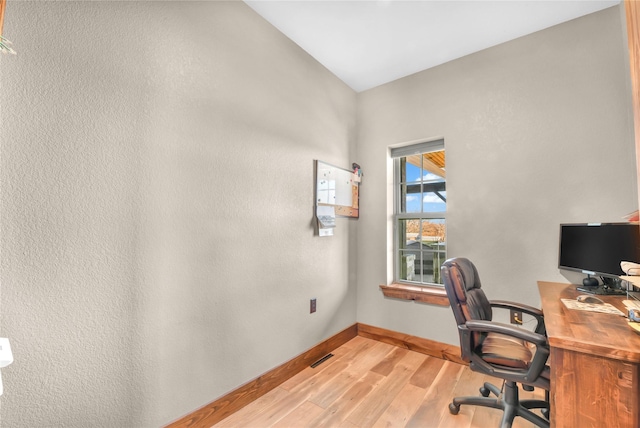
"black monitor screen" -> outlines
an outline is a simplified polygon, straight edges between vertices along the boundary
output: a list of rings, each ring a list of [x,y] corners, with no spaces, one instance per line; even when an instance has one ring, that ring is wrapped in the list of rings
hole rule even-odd
[[[559,268],[583,272],[588,274],[614,277],[625,275],[620,266],[621,261],[640,263],[640,229],[637,223],[597,223],[593,224],[560,224]]]

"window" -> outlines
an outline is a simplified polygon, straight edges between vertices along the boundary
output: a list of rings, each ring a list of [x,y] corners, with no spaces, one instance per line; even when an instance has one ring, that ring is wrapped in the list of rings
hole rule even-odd
[[[395,281],[419,285],[443,284],[440,275],[440,266],[446,259],[446,184],[444,139],[391,149],[391,155],[394,159],[395,206],[394,210],[395,270]]]

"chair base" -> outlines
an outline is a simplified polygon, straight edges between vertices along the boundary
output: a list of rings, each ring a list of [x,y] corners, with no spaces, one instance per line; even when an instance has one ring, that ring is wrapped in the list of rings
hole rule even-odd
[[[504,414],[500,426],[502,428],[510,428],[516,416],[520,416],[537,426],[543,428],[549,428],[550,424],[548,421],[529,410],[532,409],[545,409],[548,413],[549,405],[548,401],[540,400],[519,400],[519,392],[516,382],[506,381],[504,385],[504,392],[501,397],[501,391],[494,385],[487,382],[480,390],[482,397],[473,396],[471,397],[455,397],[449,407],[450,414],[458,414],[461,405],[473,405],[494,408],[503,410]],[[488,397],[492,392],[497,398]]]

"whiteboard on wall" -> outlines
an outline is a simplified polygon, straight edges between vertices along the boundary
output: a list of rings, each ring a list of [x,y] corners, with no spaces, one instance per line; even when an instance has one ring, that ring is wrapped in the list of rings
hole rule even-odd
[[[337,167],[318,160],[316,163],[316,206],[325,206],[334,207],[336,216],[359,218],[359,180],[358,175],[349,170]]]

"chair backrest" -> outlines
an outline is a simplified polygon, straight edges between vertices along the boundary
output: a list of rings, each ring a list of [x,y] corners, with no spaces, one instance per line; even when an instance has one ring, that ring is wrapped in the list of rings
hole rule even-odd
[[[453,258],[444,262],[441,268],[442,277],[447,295],[457,323],[462,350],[462,358],[466,360],[469,352],[481,343],[482,338],[480,334],[474,334],[469,337],[469,333],[464,328],[466,320],[492,320],[492,310],[489,301],[481,288],[481,284],[476,267],[471,261],[465,258]]]
[[[481,288],[481,282],[475,265],[469,260],[465,258],[453,258],[444,262],[441,269],[445,288],[458,325],[463,324],[468,320],[492,320],[492,310],[489,302]]]

